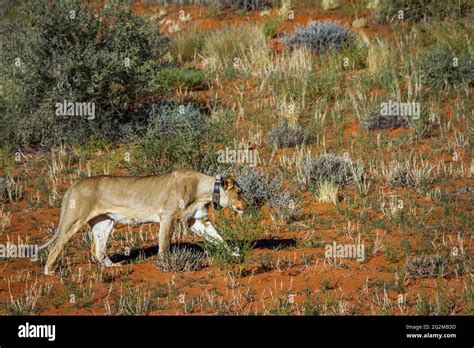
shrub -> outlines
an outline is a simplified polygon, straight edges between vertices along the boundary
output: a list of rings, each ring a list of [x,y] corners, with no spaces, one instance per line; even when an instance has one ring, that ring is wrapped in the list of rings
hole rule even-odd
[[[273,144],[278,148],[289,147],[293,147],[305,144],[311,140],[311,134],[308,129],[298,125],[291,126],[286,122],[282,122],[280,125],[273,129],[270,135],[270,139]]]
[[[207,173],[214,173],[219,166],[216,153],[217,149],[217,144],[213,142],[208,143],[207,140],[212,141],[209,137],[201,137],[199,133],[195,132],[187,134],[179,133],[174,136],[170,135],[157,138],[148,136],[139,143],[132,161],[127,166],[128,172],[132,175],[157,175],[167,173],[180,168],[188,168]]]
[[[130,9],[117,5],[110,6],[98,11],[79,0],[64,2],[38,1],[15,2],[8,5],[2,4],[2,10],[6,12],[8,20],[2,21],[0,32],[5,73],[23,97],[9,108],[10,129],[5,137],[14,143],[31,144],[54,144],[65,140],[72,141],[94,136],[101,137],[107,136],[112,137],[120,136],[116,131],[117,126],[130,121],[138,99],[156,90],[148,84],[149,77],[160,65],[160,61],[165,51],[165,39],[142,18],[133,14]],[[95,104],[95,119],[89,119],[83,116],[55,116],[56,103],[64,102],[86,102]],[[20,67],[12,66],[18,56],[21,60]]]
[[[258,206],[262,205],[267,202],[269,197],[276,191],[276,187],[275,182],[273,182],[267,177],[263,174],[256,170],[248,168],[244,168],[238,173],[237,178],[237,182],[243,191],[246,199],[251,206]]]
[[[153,106],[145,112],[144,118],[149,118],[148,129],[143,130],[143,136],[138,138],[136,150],[132,154],[132,160],[127,165],[128,172],[134,175],[153,175],[166,173],[179,168],[188,168],[203,172],[215,174],[222,166],[218,161],[218,149],[222,146],[227,146],[232,136],[232,130],[224,132],[227,122],[231,119],[226,116],[219,120],[212,120],[204,115],[202,111],[191,105],[183,106],[167,104]]]
[[[452,87],[468,87],[474,85],[474,68],[472,64],[472,54],[466,51],[456,50],[452,49],[446,44],[436,46],[420,58],[417,63],[418,67],[422,73],[422,81],[432,88],[437,88],[444,89]]]
[[[175,135],[179,133],[187,133],[195,131],[206,131],[207,126],[205,113],[194,105],[189,103],[186,105],[179,105],[167,102],[168,103],[157,104],[153,104],[144,111],[147,113],[146,119],[148,120],[147,135],[152,136],[158,136]]]
[[[269,20],[265,20],[263,24],[263,28],[262,29],[265,36],[265,37],[269,38],[273,38],[277,36],[278,32],[278,25],[280,24],[279,20],[271,19]]]
[[[370,111],[367,117],[361,119],[361,127],[369,131],[373,130],[386,129],[404,127],[409,127],[410,125],[409,120],[407,116],[403,116],[383,115],[378,111]]]
[[[241,264],[247,262],[251,256],[250,253],[260,235],[258,216],[246,215],[243,217],[243,221],[236,222],[229,218],[222,215],[216,221],[216,229],[226,242],[226,244],[221,243],[217,244],[208,241],[204,241],[204,248],[209,257],[211,258],[212,262],[222,269],[228,268],[232,268],[236,263]],[[239,256],[233,256],[231,251],[238,251]]]
[[[340,23],[333,21],[311,21],[305,26],[298,26],[293,33],[284,37],[282,41],[285,46],[292,47],[303,47],[321,53],[333,49],[340,49],[349,45],[353,39],[353,36],[346,25],[342,26]]]
[[[399,11],[403,11],[403,20],[414,22],[433,18],[437,19],[456,18],[462,17],[468,15],[472,10],[468,0],[445,1],[431,0],[425,0],[421,1],[417,0],[388,0],[386,1],[382,1],[377,11],[377,16],[381,22],[392,22],[398,19]]]
[[[463,258],[453,258],[444,256],[426,255],[420,255],[407,258],[406,267],[407,274],[411,277],[416,278],[427,278],[448,277],[455,275],[460,275],[469,269],[469,259],[464,260]]]
[[[299,163],[297,170],[298,172],[299,181],[309,186],[317,185],[322,181],[330,181],[335,184],[342,185],[350,183],[356,179],[362,177],[362,168],[353,164],[351,159],[347,157],[330,154],[326,154],[316,157],[309,154]]]
[[[221,4],[228,4],[237,9],[247,11],[253,11],[267,9],[271,7],[271,5],[269,1],[265,0],[220,0]]]
[[[172,248],[170,252],[165,256],[158,256],[157,265],[160,271],[167,272],[193,272],[198,271],[206,267],[207,263],[203,252],[198,251],[188,248]]]
[[[300,200],[297,195],[293,190],[285,189],[280,188],[279,192],[271,196],[268,201],[269,206],[274,210],[280,219],[287,223],[295,220],[301,208]]]
[[[264,204],[268,204],[283,220],[288,221],[292,220],[297,214],[300,208],[299,201],[295,193],[291,190],[284,188],[281,177],[274,177],[272,178],[259,172],[259,171],[245,167],[246,168],[241,169],[237,176],[237,183],[242,188],[245,197],[251,206],[258,207]]]

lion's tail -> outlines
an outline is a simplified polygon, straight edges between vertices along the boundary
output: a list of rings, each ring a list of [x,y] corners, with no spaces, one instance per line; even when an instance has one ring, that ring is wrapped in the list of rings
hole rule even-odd
[[[38,249],[41,250],[46,248],[52,244],[57,238],[59,235],[62,228],[62,225],[64,221],[64,217],[66,208],[66,199],[70,194],[70,190],[68,189],[64,195],[61,207],[60,220],[59,224],[52,238],[50,239],[45,243],[39,246]]]

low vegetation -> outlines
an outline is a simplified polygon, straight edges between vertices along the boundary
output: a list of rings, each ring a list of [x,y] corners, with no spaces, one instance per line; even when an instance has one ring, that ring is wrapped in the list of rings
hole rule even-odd
[[[62,251],[54,276],[41,276],[48,250],[40,252],[37,263],[24,258],[1,257],[0,314],[19,315],[171,315],[462,315],[474,313],[472,290],[472,144],[472,6],[465,0],[448,1],[252,0],[239,1],[178,0],[94,4],[78,1],[1,1],[0,50],[0,245],[41,244],[54,234],[59,219],[61,202],[68,187],[79,179],[97,175],[157,175],[188,167],[210,175],[234,175],[250,206],[242,216],[209,205],[209,219],[226,243],[213,243],[196,235],[185,224],[176,224],[170,254],[160,258],[156,224],[132,225],[116,224],[108,244],[109,256],[122,267],[101,268],[90,256],[92,233],[86,226]],[[61,112],[60,105],[70,102],[94,106],[94,113]],[[344,244],[344,256],[328,253]],[[402,113],[400,102],[414,107]],[[386,105],[396,105],[387,113]]]

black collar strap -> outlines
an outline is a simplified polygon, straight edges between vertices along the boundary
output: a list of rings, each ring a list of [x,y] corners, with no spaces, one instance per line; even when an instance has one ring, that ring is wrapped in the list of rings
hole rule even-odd
[[[212,202],[215,208],[218,209],[220,208],[220,191],[221,183],[222,179],[220,174],[217,174],[215,180],[212,197]]]

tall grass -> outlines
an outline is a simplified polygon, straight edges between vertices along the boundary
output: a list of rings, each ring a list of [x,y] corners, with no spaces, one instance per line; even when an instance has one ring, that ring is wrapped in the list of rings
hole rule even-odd
[[[220,71],[227,68],[241,69],[248,72],[257,69],[263,69],[268,62],[268,50],[264,33],[259,26],[251,25],[235,25],[214,31],[205,39],[203,50],[203,57],[206,66],[213,71]]]
[[[181,31],[175,34],[171,39],[169,45],[170,53],[175,60],[181,63],[192,61],[196,59],[201,54],[209,32],[201,30],[200,28],[194,26],[186,30]]]

